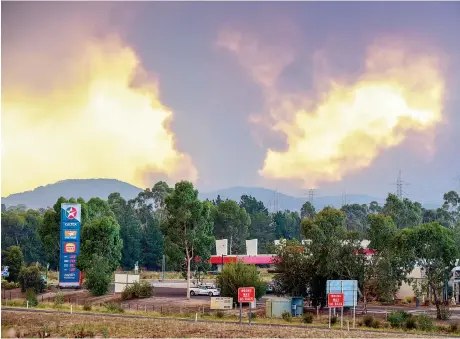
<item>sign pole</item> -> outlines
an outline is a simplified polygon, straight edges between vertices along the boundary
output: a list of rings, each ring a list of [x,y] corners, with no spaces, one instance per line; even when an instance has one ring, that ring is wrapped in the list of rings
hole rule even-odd
[[[252,313],[252,306],[251,304],[253,303],[249,303],[249,325],[251,325]]]
[[[331,309],[332,308],[328,307],[329,309],[329,313],[328,326],[329,330],[331,327]]]
[[[240,303],[240,326],[242,323],[242,304],[240,301],[239,305]]]
[[[343,329],[343,313],[344,307],[342,304],[341,313],[341,329]],[[341,293],[343,293],[343,281],[341,281]]]

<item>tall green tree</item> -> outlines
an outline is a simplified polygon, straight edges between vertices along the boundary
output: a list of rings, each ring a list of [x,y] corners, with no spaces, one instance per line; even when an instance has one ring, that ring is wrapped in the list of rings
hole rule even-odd
[[[24,264],[24,259],[23,254],[19,246],[10,246],[6,251],[6,256],[3,262],[3,266],[8,266],[9,276],[5,278],[11,282],[17,282],[21,269]]]
[[[85,271],[89,269],[94,255],[98,255],[106,259],[111,272],[114,272],[120,264],[122,255],[123,243],[120,237],[120,227],[115,218],[110,216],[102,216],[90,221],[82,228],[81,239],[80,254],[77,259],[77,266],[80,270]]]
[[[369,213],[368,205],[362,204],[364,205],[356,204],[343,205],[341,209],[346,215],[346,219],[345,226],[347,230],[358,231],[364,234],[368,227],[368,221],[367,217]]]
[[[120,227],[120,236],[123,241],[122,262],[122,266],[126,269],[130,270],[134,267],[135,263],[141,260],[142,249],[141,245],[142,239],[142,231],[141,224],[132,206],[127,203],[125,199],[123,199],[119,193],[111,193],[108,198],[108,203],[110,208],[114,214]]]
[[[459,256],[459,249],[455,241],[453,231],[437,223],[428,223],[414,228],[406,229],[401,233],[400,237],[399,245],[406,247],[407,251],[411,253],[413,266],[416,265],[424,269],[427,282],[435,301],[438,319],[443,319],[447,316],[448,302],[442,304],[442,292],[444,287],[450,276],[452,270],[456,265],[456,261]]]
[[[382,212],[386,215],[392,217],[398,228],[404,228],[416,226],[421,225],[423,218],[421,205],[417,202],[413,202],[406,198],[402,200],[393,194],[389,194],[387,198],[384,206]]]
[[[238,203],[232,200],[226,200],[218,204],[212,209],[212,213],[214,224],[214,233],[215,237],[220,239],[224,238],[229,239],[229,250],[230,254],[244,254],[245,242],[249,234],[249,225],[251,224],[251,220],[245,209],[239,206]]]
[[[301,231],[300,226],[301,220],[300,215],[296,212],[292,212],[287,210],[285,211],[280,211],[276,212],[273,216],[273,220],[275,224],[275,235],[276,239],[296,239],[300,240],[301,236]]]
[[[301,214],[300,212],[301,219],[307,218],[310,219],[314,219],[316,215],[316,211],[315,208],[311,202],[308,201],[304,203],[301,208]]]
[[[141,246],[142,250],[141,255],[141,259],[142,265],[149,269],[154,270],[161,268],[161,264],[162,256],[165,252],[164,251],[164,237],[161,231],[160,225],[160,221],[154,217],[150,217],[147,222],[143,229],[142,235]]]
[[[203,254],[210,253],[214,242],[211,209],[212,205],[208,202],[201,202],[198,198],[198,191],[194,188],[192,183],[185,181],[181,181],[176,184],[173,192],[167,196],[165,202],[167,214],[167,220],[163,227],[164,233],[170,242],[176,245],[181,250],[185,257],[187,265],[187,298],[190,299],[191,262],[197,253]]]

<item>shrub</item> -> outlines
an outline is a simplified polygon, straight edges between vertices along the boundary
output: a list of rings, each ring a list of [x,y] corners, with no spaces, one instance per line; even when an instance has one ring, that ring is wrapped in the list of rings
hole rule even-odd
[[[407,317],[404,324],[404,328],[408,330],[416,329],[417,328],[417,324],[416,319],[415,319],[412,317]]]
[[[418,327],[420,330],[425,331],[432,331],[434,327],[433,321],[431,317],[427,315],[423,314],[422,314],[417,317]]]
[[[128,300],[136,298],[148,298],[152,296],[153,296],[153,289],[151,285],[146,281],[142,281],[141,283],[137,282],[133,284],[126,287],[121,296],[122,300]]]
[[[266,292],[266,284],[262,279],[255,265],[248,265],[239,261],[237,262],[224,265],[222,272],[218,276],[216,281],[220,288],[222,297],[233,297],[234,301],[238,299],[238,287],[254,286],[255,290],[255,295],[256,299],[260,299]]]
[[[54,301],[54,307],[58,308],[61,307],[64,303],[64,295],[63,293],[59,291],[56,295]]]
[[[8,267],[9,276],[5,279],[10,282],[14,282],[18,281],[19,275],[24,263],[24,259],[22,251],[19,246],[9,246],[5,252],[6,256],[2,264]],[[3,258],[3,252],[2,254],[2,260]]]
[[[372,327],[372,326],[374,319],[372,316],[368,315],[367,315],[363,318],[363,322],[366,327]]]
[[[332,316],[331,319],[331,325],[333,325],[337,323],[338,319],[338,317],[336,316]]]
[[[11,290],[19,287],[19,284],[14,282],[9,282],[6,280],[2,278],[1,283],[1,285],[2,289],[9,290]]]
[[[107,303],[104,305],[107,311],[111,313],[124,313],[124,310],[120,304],[114,303]]]
[[[374,319],[372,323],[372,328],[380,328],[380,323],[378,319]]]
[[[403,311],[397,311],[390,313],[388,316],[388,321],[391,325],[391,327],[395,328],[399,328],[403,325],[407,318],[411,316],[411,315]]]
[[[459,324],[457,323],[452,323],[454,324],[450,324],[449,327],[449,332],[451,333],[455,333],[459,332]]]
[[[256,319],[257,318],[257,314],[254,312],[252,312],[251,315],[251,319]]]
[[[292,321],[292,316],[290,312],[286,311],[282,313],[282,317],[285,321],[290,322]]]
[[[33,288],[28,288],[30,289],[27,289],[25,298],[24,302],[24,306],[26,306],[28,301],[28,306],[30,307],[34,307],[38,305],[38,301],[36,297],[36,294]]]
[[[42,293],[46,287],[38,267],[31,266],[29,267],[23,267],[19,274],[19,283],[21,287],[21,291],[24,292],[31,287],[37,293]]]
[[[303,316],[303,322],[307,324],[309,324],[313,323],[313,318],[314,318],[312,313],[305,313]]]
[[[88,303],[85,303],[83,306],[83,310],[86,311],[91,311],[92,307],[92,305]]]
[[[410,304],[411,302],[412,304],[413,298],[414,297],[407,296],[405,299],[406,302]]]
[[[104,295],[108,292],[110,283],[112,278],[112,273],[110,269],[109,263],[107,259],[101,256],[97,255],[92,255],[92,266],[85,271],[85,275],[86,285],[88,289],[92,294],[96,296],[100,296]]]
[[[447,320],[451,318],[452,313],[448,305],[441,305],[440,308],[440,320]]]
[[[225,314],[223,313],[225,312],[219,311],[216,312],[216,317],[219,318],[224,318]]]

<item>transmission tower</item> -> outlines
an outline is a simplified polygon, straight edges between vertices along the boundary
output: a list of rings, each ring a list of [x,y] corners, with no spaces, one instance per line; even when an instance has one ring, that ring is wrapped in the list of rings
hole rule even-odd
[[[398,179],[397,177],[396,186],[396,194],[399,199],[402,199],[403,197],[403,187],[404,185],[408,185],[408,183],[404,182],[402,179],[401,170],[399,170]]]
[[[316,195],[315,191],[317,190],[314,189],[309,189],[308,200],[311,204],[313,204],[314,196]]]
[[[346,192],[346,189],[343,193],[342,191],[342,208],[345,205],[347,205],[347,200],[348,196]]]
[[[457,185],[457,189],[460,193],[460,175],[457,176],[452,180],[456,181]]]

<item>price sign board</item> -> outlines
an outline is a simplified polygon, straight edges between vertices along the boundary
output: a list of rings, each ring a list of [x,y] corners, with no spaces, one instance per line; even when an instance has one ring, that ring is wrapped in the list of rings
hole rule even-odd
[[[331,308],[344,307],[344,294],[342,293],[329,293],[328,296],[328,307]]]
[[[229,297],[211,297],[211,304],[210,309],[217,310],[221,310],[232,309],[233,307],[233,298]]]
[[[253,287],[241,287],[239,288],[238,289],[238,302],[241,303],[249,303],[254,302],[255,298],[255,288]]]

